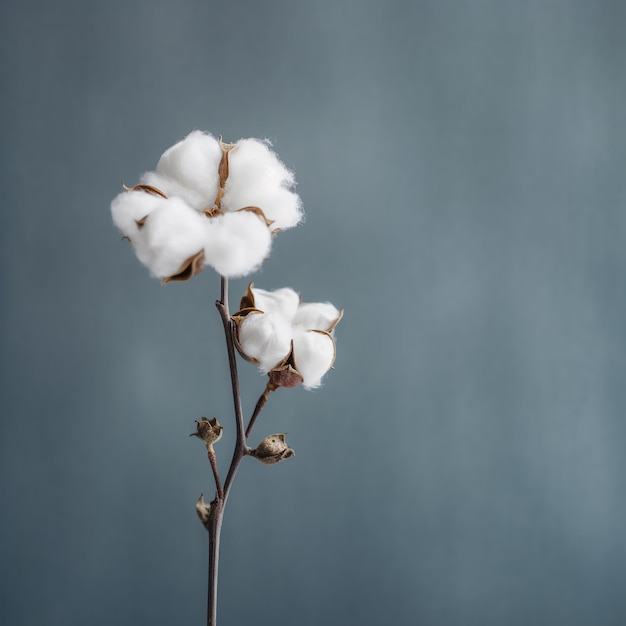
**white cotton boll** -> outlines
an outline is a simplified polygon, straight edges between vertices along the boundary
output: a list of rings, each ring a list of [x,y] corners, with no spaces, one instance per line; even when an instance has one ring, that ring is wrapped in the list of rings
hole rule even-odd
[[[199,195],[202,200],[202,206],[192,205],[198,210],[203,208],[211,209],[216,198],[219,184],[219,164],[222,157],[222,149],[218,141],[209,134],[197,130],[192,132],[184,139],[165,151],[158,162],[156,170],[158,174],[173,179],[189,190]]]
[[[336,307],[330,303],[304,303],[299,306],[294,318],[294,325],[298,326],[305,330],[327,330],[336,322],[339,317],[340,313]]]
[[[115,225],[128,237],[132,239],[139,229],[137,222],[149,215],[163,203],[166,202],[163,198],[141,191],[124,191],[114,198],[111,204],[112,219]]]
[[[269,291],[253,287],[251,290],[254,297],[254,307],[267,313],[274,313],[282,315],[288,320],[292,320],[297,310],[299,303],[299,295],[292,288],[281,288],[273,291]]]
[[[168,198],[177,197],[181,199],[190,207],[198,211],[201,211],[206,208],[211,208],[211,206],[207,206],[204,196],[193,188],[186,187],[178,181],[166,176],[157,173],[157,172],[150,171],[143,174],[140,180],[141,184],[152,186],[158,189],[165,194]]]
[[[279,364],[287,357],[291,349],[291,329],[288,321],[279,315],[255,313],[250,313],[241,323],[238,330],[238,341],[243,351],[247,356],[256,360],[261,371],[266,373]]]
[[[293,337],[293,347],[295,367],[303,378],[303,386],[308,389],[318,387],[324,374],[330,369],[333,364],[335,356],[334,340],[326,334],[313,331],[304,331],[295,329]]]
[[[229,173],[222,202],[223,210],[234,211],[247,206],[256,206],[262,209],[268,219],[274,221],[272,228],[288,229],[300,222],[303,216],[299,197],[289,189],[295,184],[293,175],[270,149],[266,143],[253,139],[245,139],[239,141],[229,155]]]
[[[234,278],[246,275],[257,269],[269,254],[271,247],[271,234],[264,221],[256,214],[244,211],[237,213],[229,213],[208,219],[207,232],[207,237],[205,245],[205,262],[210,265],[220,274],[226,277]]]
[[[208,218],[190,208],[181,200],[177,198],[171,198],[165,202],[149,216],[133,241],[136,249],[137,255],[141,262],[148,266],[154,275],[160,278],[164,278],[177,274],[186,260],[203,250],[206,238],[206,222]]]

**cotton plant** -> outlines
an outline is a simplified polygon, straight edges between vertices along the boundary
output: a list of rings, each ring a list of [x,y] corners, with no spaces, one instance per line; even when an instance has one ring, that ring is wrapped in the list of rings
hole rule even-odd
[[[225,506],[237,471],[244,458],[248,456],[270,466],[294,455],[283,433],[268,434],[254,447],[250,447],[248,438],[272,391],[301,385],[306,389],[316,389],[334,364],[336,352],[334,330],[344,313],[329,303],[303,302],[299,294],[290,287],[269,291],[250,284],[241,299],[238,311],[231,315],[228,296],[230,279],[248,276],[257,270],[268,256],[277,233],[296,227],[304,219],[301,201],[295,190],[295,176],[280,160],[267,141],[244,139],[230,145],[210,134],[195,130],[164,152],[153,171],[145,172],[133,187],[123,186],[123,191],[113,199],[111,206],[113,221],[134,250],[137,257],[161,283],[189,280],[210,266],[221,278],[220,297],[216,303],[225,334],[234,406],[235,444],[228,472],[224,480],[220,477],[214,445],[221,439],[224,428],[215,417],[196,420],[195,436],[204,441],[215,484],[215,497],[207,503],[202,494],[196,503],[197,515],[209,534],[208,626],[217,624],[217,589],[220,536]],[[246,425],[240,395],[237,353],[267,376],[267,383]]]

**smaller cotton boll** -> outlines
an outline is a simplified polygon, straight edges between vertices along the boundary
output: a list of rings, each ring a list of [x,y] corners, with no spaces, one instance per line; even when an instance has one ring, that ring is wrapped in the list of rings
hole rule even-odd
[[[295,330],[293,338],[293,348],[295,367],[303,378],[303,386],[308,389],[318,387],[324,374],[328,371],[334,362],[335,354],[334,340],[326,334],[312,331]]]
[[[185,261],[203,249],[206,237],[206,222],[208,218],[190,208],[181,200],[177,198],[171,198],[165,202],[149,216],[133,241],[137,255],[141,262],[148,266],[154,275],[160,278],[164,278],[177,274]]]
[[[132,239],[136,234],[139,229],[137,222],[149,215],[166,201],[162,198],[142,191],[124,191],[114,198],[111,204],[112,219],[114,223],[124,235]]]
[[[266,373],[279,364],[287,357],[291,349],[291,329],[288,321],[279,315],[251,313],[242,321],[238,331],[238,340],[242,350],[247,356],[256,360],[261,371]]]
[[[165,151],[158,162],[156,170],[158,174],[171,178],[201,197],[203,206],[199,207],[194,204],[194,208],[199,209],[204,208],[211,209],[217,194],[219,182],[219,164],[222,157],[222,149],[218,141],[210,134],[199,131],[193,131],[184,139]]]
[[[253,287],[251,290],[254,297],[254,307],[267,313],[279,314],[291,321],[296,313],[299,303],[299,295],[292,288],[281,288],[273,291],[269,291]]]
[[[271,234],[264,221],[257,214],[243,211],[238,213],[229,213],[209,219],[207,227],[207,238],[205,244],[205,262],[210,265],[220,274],[226,277],[234,278],[246,275],[257,269],[269,254],[271,247]]]
[[[200,211],[206,208],[211,208],[211,206],[207,206],[203,195],[195,190],[191,188],[186,187],[176,180],[166,176],[158,174],[157,172],[150,171],[143,174],[140,180],[142,184],[153,186],[161,191],[169,198],[177,197],[181,199],[190,207],[197,211]]]
[[[299,306],[294,318],[294,325],[298,326],[305,330],[328,330],[337,320],[340,314],[339,310],[330,303],[304,303]]]

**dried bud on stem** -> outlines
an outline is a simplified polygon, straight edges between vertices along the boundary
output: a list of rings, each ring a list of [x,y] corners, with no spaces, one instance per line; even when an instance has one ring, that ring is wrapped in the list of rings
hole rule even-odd
[[[271,465],[295,455],[295,451],[287,446],[284,433],[270,435],[265,438],[250,454],[260,461],[265,464]]]
[[[197,431],[188,435],[197,437],[205,441],[208,449],[215,443],[221,439],[223,432],[223,427],[215,417],[210,419],[202,416],[201,420],[195,420],[197,425]]]
[[[198,517],[205,528],[209,531],[209,520],[210,516],[211,504],[205,502],[203,494],[201,494],[195,505]]]

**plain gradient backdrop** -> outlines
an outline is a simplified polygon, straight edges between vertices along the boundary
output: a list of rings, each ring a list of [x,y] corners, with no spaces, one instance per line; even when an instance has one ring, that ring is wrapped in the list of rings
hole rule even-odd
[[[209,269],[188,283],[162,286],[141,266],[111,223],[109,204],[123,182],[133,185],[165,149],[196,127],[233,141],[248,136],[269,138],[286,164],[295,170],[308,218],[302,227],[278,237],[271,258],[253,279],[260,288],[294,287],[309,301],[328,300],[347,311],[339,328],[337,366],[319,391],[279,391],[271,399],[254,436],[287,431],[298,456],[271,468],[245,460],[228,504],[223,535],[219,612],[221,625],[617,626],[626,623],[626,384],[626,176],[626,3],[616,0],[223,0],[4,0],[0,6],[2,366],[0,445],[0,622],[5,626],[194,625],[205,621],[207,539],[193,509],[198,494],[213,492],[203,444],[188,437],[196,417],[217,415],[228,431],[216,449],[224,472],[234,436],[223,335],[214,306],[219,278]],[[244,401],[248,414],[266,381],[252,367],[241,364]],[[248,281],[232,283],[233,306]]]

